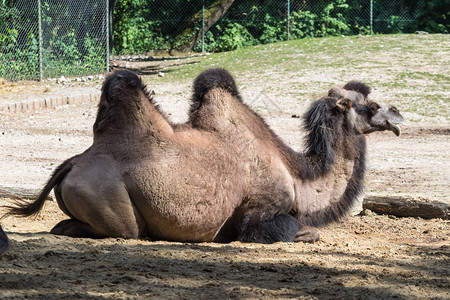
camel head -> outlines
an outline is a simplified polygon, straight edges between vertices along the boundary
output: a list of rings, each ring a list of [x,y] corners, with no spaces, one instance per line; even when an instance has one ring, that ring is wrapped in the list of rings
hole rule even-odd
[[[402,123],[404,119],[397,108],[391,105],[382,107],[375,102],[368,100],[368,104],[369,112],[358,113],[360,120],[365,126],[362,132],[366,134],[377,131],[383,131],[388,130],[393,131],[395,135],[399,136],[401,132],[400,127],[396,124]]]
[[[328,96],[333,97],[340,98],[344,97],[351,100],[355,109],[356,115],[356,121],[355,128],[361,133],[368,134],[372,132],[388,130],[399,136],[401,131],[398,124],[403,122],[403,117],[395,106],[387,105],[389,106],[381,106],[377,103],[369,99],[368,97],[371,92],[370,87],[363,83],[356,81],[350,81],[343,87],[334,87],[329,90]]]

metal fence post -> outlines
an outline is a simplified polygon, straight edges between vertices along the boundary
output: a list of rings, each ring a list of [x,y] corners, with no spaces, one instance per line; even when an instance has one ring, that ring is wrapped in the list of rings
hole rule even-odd
[[[373,32],[373,0],[370,0],[370,33],[372,36]]]
[[[109,72],[109,62],[110,58],[109,47],[109,34],[110,36],[109,27],[109,0],[106,0],[105,10],[106,14],[105,13],[106,35],[106,72]]]
[[[202,53],[206,52],[204,50],[204,45],[205,29],[204,31],[205,27],[205,1],[203,0],[202,9],[202,38],[201,42],[202,46]]]
[[[287,0],[287,40],[290,40],[290,0]]]
[[[38,50],[39,70],[39,80],[42,81],[44,77],[43,70],[43,64],[42,49],[43,45],[42,36],[42,21],[41,4],[41,0],[38,0],[38,37],[39,41]]]

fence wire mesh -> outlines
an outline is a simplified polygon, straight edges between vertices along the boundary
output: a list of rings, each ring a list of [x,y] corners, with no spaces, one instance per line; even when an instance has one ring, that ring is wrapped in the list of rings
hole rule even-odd
[[[201,52],[228,51],[248,46],[309,37],[318,37],[334,35],[407,33],[429,29],[433,32],[450,32],[447,1],[403,0],[396,1],[386,0],[234,0],[169,0],[165,1],[151,0],[0,0],[0,77],[14,80],[79,75],[102,72],[108,69],[108,47],[114,43],[114,54],[133,54],[163,50],[172,50]],[[107,6],[115,2],[113,31],[108,29],[109,15],[112,11]]]
[[[7,5],[0,6],[1,11],[0,26],[0,76],[10,80],[33,79],[63,76],[78,76],[95,73],[104,72],[107,68],[108,62],[106,49],[108,45],[107,6],[108,1],[92,0],[81,1],[63,0],[16,0]]]
[[[447,19],[448,11],[445,7],[445,1],[405,0],[394,1],[388,0],[314,0],[215,0],[193,1],[169,0],[164,2],[152,0],[146,1],[135,1],[133,6],[124,7],[125,2],[117,1],[115,13],[114,37],[115,53],[120,54],[175,49],[195,51],[223,51],[232,50],[251,45],[308,37],[317,37],[333,35],[410,33],[419,30],[430,30],[434,32],[447,32],[449,28]],[[226,12],[213,26],[209,26],[213,8],[221,4]],[[440,18],[445,24],[437,24],[433,18]],[[189,39],[196,35],[202,35],[199,39]],[[193,40],[195,45],[188,44]]]

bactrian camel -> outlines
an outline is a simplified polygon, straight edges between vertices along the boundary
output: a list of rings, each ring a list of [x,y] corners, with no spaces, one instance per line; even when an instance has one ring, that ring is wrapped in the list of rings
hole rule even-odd
[[[57,168],[43,189],[37,200],[31,203],[18,203],[8,211],[13,215],[30,216],[40,211],[49,193],[53,188],[59,207],[70,217],[55,226],[50,233],[75,237],[101,237],[146,238],[157,240],[203,242],[209,241],[226,242],[234,240],[265,243],[300,240],[309,234],[307,226],[318,226],[341,218],[361,191],[365,167],[365,139],[360,122],[369,129],[371,118],[359,117],[354,102],[345,97],[325,97],[313,103],[304,116],[307,141],[305,153],[297,153],[285,145],[268,127],[261,118],[242,102],[235,84],[221,83],[222,79],[233,80],[223,69],[200,74],[195,83],[190,121],[186,124],[173,124],[166,118],[147,91],[140,78],[130,71],[120,70],[109,75],[104,82],[94,129],[94,143],[84,152],[67,160]]]

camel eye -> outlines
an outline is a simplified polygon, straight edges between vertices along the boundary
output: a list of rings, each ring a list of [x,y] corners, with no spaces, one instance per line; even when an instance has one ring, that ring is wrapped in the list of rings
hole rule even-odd
[[[369,104],[369,108],[370,110],[373,115],[377,113],[377,112],[380,107],[377,103],[373,102]]]
[[[395,106],[391,106],[390,109],[391,111],[395,113],[399,113],[399,111]]]

